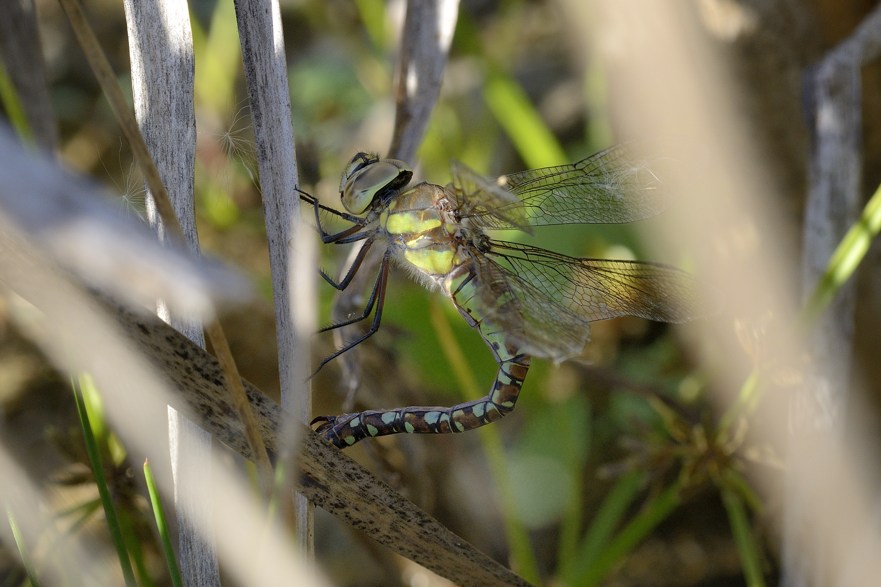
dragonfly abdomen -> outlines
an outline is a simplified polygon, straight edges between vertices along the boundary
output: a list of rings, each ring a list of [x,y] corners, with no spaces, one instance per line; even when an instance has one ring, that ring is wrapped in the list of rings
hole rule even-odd
[[[513,411],[529,367],[530,357],[523,355],[512,355],[500,364],[497,376],[490,393],[485,397],[449,407],[408,407],[391,410],[374,410],[316,418],[312,423],[320,423],[316,431],[338,447],[343,448],[352,445],[365,438],[402,433],[436,434],[465,432],[496,421]]]
[[[316,418],[313,423],[320,423],[316,431],[338,447],[347,447],[365,438],[401,433],[458,433],[480,427],[500,419],[513,411],[529,368],[531,359],[504,331],[498,327],[474,294],[481,285],[472,263],[464,263],[450,270],[442,281],[442,287],[472,327],[478,331],[491,350],[498,365],[498,371],[489,393],[482,398],[458,404],[448,408],[436,407],[408,407],[390,410],[375,410]]]

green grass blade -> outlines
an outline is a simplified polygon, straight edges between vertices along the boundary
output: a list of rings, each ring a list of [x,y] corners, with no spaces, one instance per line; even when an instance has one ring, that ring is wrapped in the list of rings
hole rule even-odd
[[[759,375],[758,371],[754,370],[748,377],[739,390],[736,401],[728,408],[719,420],[719,429],[723,434],[727,434],[741,417],[750,413],[755,409],[760,398]]]
[[[23,142],[29,145],[33,145],[33,133],[24,110],[20,97],[9,76],[4,63],[0,59],[0,104],[5,112],[7,119],[17,135]]]
[[[125,582],[130,587],[136,585],[129,555],[119,520],[110,493],[100,456],[100,452],[94,436],[87,412],[82,389],[87,387],[94,390],[91,380],[86,376],[80,376],[78,380],[72,382],[75,401],[88,456],[98,489],[113,544],[116,549]]]
[[[101,396],[91,383],[82,387],[83,399],[94,439],[102,457],[108,459],[108,466],[114,466],[122,464],[126,457],[125,448],[107,426],[104,407]]]
[[[881,230],[881,187],[880,185],[864,208],[860,217],[850,228],[832,255],[825,271],[812,293],[803,311],[802,323],[809,327],[814,325],[819,317],[832,300],[837,292],[851,276],[865,256],[872,241]]]
[[[561,566],[567,584],[580,584],[590,573],[591,566],[608,543],[616,528],[618,528],[623,518],[645,480],[645,473],[634,471],[620,477],[605,499],[594,517],[575,558],[570,563]]]
[[[724,481],[725,485],[736,493],[749,509],[759,512],[763,509],[763,503],[761,498],[742,474],[733,468],[729,468],[724,473]]]
[[[577,584],[586,586],[598,584],[615,566],[643,540],[682,503],[680,495],[681,489],[681,483],[677,481],[652,499],[634,519],[622,529],[593,562],[591,566],[584,575],[577,577]]]
[[[7,505],[7,517],[19,555],[21,561],[27,574],[31,586],[35,587],[39,587],[40,584],[36,570],[33,565],[30,558],[29,553],[20,530],[19,526],[11,509]]]
[[[126,549],[132,562],[136,577],[136,583],[142,587],[154,587],[155,583],[152,578],[146,562],[142,543],[135,529],[135,523],[134,518],[137,514],[130,509],[126,508],[117,508],[117,514],[119,523],[125,543]]]
[[[751,530],[751,526],[747,516],[744,504],[737,492],[730,488],[722,486],[721,493],[724,506],[727,513],[733,536],[740,556],[746,583],[749,587],[764,587],[765,583],[762,571],[760,548]]]
[[[157,485],[150,466],[149,461],[145,461],[143,469],[147,488],[157,527],[160,538],[163,552],[173,587],[182,587],[183,583],[168,527],[167,521]]]
[[[560,144],[536,110],[520,85],[510,77],[497,71],[488,75],[483,95],[490,110],[500,125],[509,136],[528,167],[537,168],[565,163],[568,159]]]
[[[489,425],[479,429],[481,441],[486,455],[502,506],[501,510],[505,527],[505,532],[511,554],[512,568],[529,582],[537,584],[541,581],[538,565],[526,527],[511,513],[516,511],[504,447],[496,427]],[[452,368],[464,399],[474,399],[483,395],[467,361],[459,346],[451,327],[438,302],[433,299],[430,304],[430,318],[447,362]]]

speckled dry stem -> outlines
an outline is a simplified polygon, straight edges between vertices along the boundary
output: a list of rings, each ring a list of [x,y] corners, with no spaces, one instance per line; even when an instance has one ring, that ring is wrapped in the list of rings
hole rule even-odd
[[[525,581],[506,568],[475,549],[338,450],[320,440],[315,434],[307,433],[302,444],[300,491],[314,503],[396,552],[461,585],[526,585]],[[243,428],[229,398],[223,391],[223,377],[216,360],[176,331],[157,319],[119,310],[121,324],[150,359],[158,365],[179,392],[180,404],[176,408],[186,411],[218,439],[246,458],[252,458],[252,452],[243,436]],[[243,382],[260,431],[266,441],[268,450],[274,455],[281,412],[278,405],[251,384]]]

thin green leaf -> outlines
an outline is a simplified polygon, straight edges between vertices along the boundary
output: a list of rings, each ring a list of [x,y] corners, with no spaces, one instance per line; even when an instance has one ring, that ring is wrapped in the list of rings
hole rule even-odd
[[[739,390],[736,401],[728,408],[719,420],[719,429],[723,434],[727,434],[732,428],[735,423],[743,416],[752,413],[755,409],[761,396],[760,379],[760,375],[758,371],[754,370],[748,377]]]
[[[67,529],[67,533],[72,535],[79,531],[92,517],[102,506],[101,497],[88,501],[69,510],[60,515],[78,515]]]
[[[762,501],[748,481],[741,473],[732,468],[729,468],[725,471],[724,480],[725,485],[736,493],[745,502],[746,506],[755,511],[761,511],[763,507]]]
[[[132,562],[136,577],[136,584],[142,587],[154,587],[155,583],[152,578],[145,559],[142,543],[135,529],[135,524],[133,520],[134,514],[132,510],[128,508],[119,508],[117,512],[119,523],[129,557]]]
[[[386,13],[385,3],[381,0],[356,0],[355,3],[364,25],[365,29],[376,47],[380,49],[386,49],[388,45],[388,40],[385,29]]]
[[[88,456],[98,489],[113,544],[116,549],[124,579],[127,586],[132,587],[136,585],[134,574],[117,513],[113,503],[101,460],[100,453],[87,412],[82,389],[88,387],[95,390],[91,380],[88,376],[83,375],[72,382],[77,411],[83,433]]]
[[[723,503],[727,513],[732,532],[741,560],[746,584],[751,587],[763,587],[765,583],[762,571],[760,548],[751,530],[751,526],[747,516],[744,504],[740,497],[732,488],[722,487],[721,492]]]
[[[30,558],[29,553],[17,522],[11,509],[7,506],[7,517],[19,555],[21,561],[28,576],[30,584],[34,587],[39,587],[40,583],[35,569]]]
[[[620,477],[606,497],[592,521],[577,553],[570,563],[561,566],[568,584],[580,584],[590,573],[590,569],[602,550],[608,545],[610,537],[619,526],[623,517],[632,503],[639,489],[645,481],[645,473],[634,471]]]
[[[509,136],[529,168],[539,168],[564,163],[568,159],[558,141],[542,119],[519,84],[507,75],[495,71],[488,76],[483,95],[490,110],[498,122]]]
[[[217,2],[208,31],[201,26],[199,18],[191,18],[193,33],[195,60],[200,66],[196,68],[194,86],[198,104],[208,106],[211,110],[228,116],[235,107],[235,84],[242,67],[241,52],[234,7],[232,2]]]
[[[144,470],[145,480],[164,554],[171,581],[174,587],[182,587],[183,583],[179,568],[172,543],[164,510],[157,485],[148,460],[144,462]]]
[[[832,300],[837,292],[851,276],[865,256],[872,241],[881,230],[881,185],[879,187],[864,208],[860,218],[853,224],[832,255],[826,269],[805,306],[802,316],[802,323],[810,327],[814,325],[819,317]]]
[[[33,144],[33,133],[24,110],[20,97],[9,76],[5,66],[0,60],[0,103],[10,124],[13,128],[18,137],[28,144]]]
[[[583,576],[578,577],[577,584],[586,586],[598,584],[608,573],[682,503],[680,493],[682,488],[681,482],[677,481],[652,499],[634,519],[622,529],[612,541],[593,562],[591,566]]]

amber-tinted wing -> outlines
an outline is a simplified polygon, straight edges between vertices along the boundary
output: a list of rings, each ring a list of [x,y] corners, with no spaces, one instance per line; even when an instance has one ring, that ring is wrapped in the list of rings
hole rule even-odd
[[[661,180],[658,173],[661,158],[652,159],[639,155],[639,149],[626,144],[602,151],[573,164],[529,170],[503,176],[494,181],[483,177],[461,163],[454,164],[452,169],[453,181],[448,187],[453,193],[462,216],[473,219],[480,226],[495,229],[524,228],[530,226],[583,223],[626,223],[651,217],[662,211],[665,205]]]
[[[667,265],[634,261],[574,258],[522,244],[496,241],[490,241],[488,250],[483,257],[476,260],[480,281],[494,280],[495,288],[477,288],[486,293],[480,301],[486,318],[511,335],[527,353],[560,361],[579,354],[588,340],[588,322],[628,315],[664,322],[683,322],[703,314],[698,300],[695,280],[687,273]],[[503,281],[508,296],[517,301],[493,313],[493,305]]]
[[[528,230],[528,220],[525,207],[513,192],[506,186],[479,174],[461,162],[453,161],[451,167],[452,182],[447,186],[447,190],[456,201],[456,207],[460,217],[474,218],[482,225],[487,225],[482,219],[490,219],[510,227]]]

